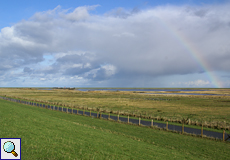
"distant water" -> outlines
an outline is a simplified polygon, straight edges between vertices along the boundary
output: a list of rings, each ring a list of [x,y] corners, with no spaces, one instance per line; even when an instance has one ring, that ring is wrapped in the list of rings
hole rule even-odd
[[[171,94],[184,95],[203,95],[216,96],[230,96],[230,95],[218,94],[204,94],[200,93],[202,94],[196,93],[142,93],[145,94]]]
[[[201,89],[203,90],[185,89],[77,89],[75,90],[82,91],[137,91],[141,92],[156,91],[182,91],[183,92],[187,91],[191,92],[196,91],[207,91],[209,90],[205,90]],[[230,95],[213,94],[208,94],[196,93],[142,93],[145,94],[170,94],[185,95],[203,95],[218,96],[230,96]],[[53,90],[51,89],[37,89],[40,90]]]
[[[137,91],[141,92],[156,91],[180,91],[184,92],[189,91],[189,92],[198,91],[208,91],[210,90],[198,89],[78,89],[76,90],[83,91]],[[185,95],[202,95],[217,96],[230,96],[230,95],[213,94],[208,94],[196,93],[142,93],[145,94],[170,94]]]
[[[184,95],[218,95],[221,96],[218,94],[206,94],[192,93],[143,93],[146,94],[171,94]]]
[[[187,89],[77,89],[80,91],[209,91],[207,90],[201,90]]]

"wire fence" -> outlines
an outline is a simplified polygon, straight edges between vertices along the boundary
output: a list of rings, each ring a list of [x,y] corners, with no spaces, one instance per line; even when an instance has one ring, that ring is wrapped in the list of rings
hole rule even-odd
[[[108,113],[104,113],[99,111],[97,112],[93,112],[90,110],[69,108],[52,105],[28,101],[5,97],[0,96],[0,98],[6,100],[18,103],[45,108],[50,110],[54,110],[62,112],[80,115],[83,115],[98,118],[107,119],[121,122],[125,123],[138,125],[143,126],[147,126],[151,127],[164,129],[170,131],[179,132],[182,134],[188,134],[203,137],[211,138],[216,139],[220,139],[224,141],[230,141],[230,134],[226,133],[224,129],[222,133],[213,131],[205,130],[204,131],[203,126],[202,124],[201,129],[187,127],[185,127],[183,123],[180,127],[179,125],[168,124],[168,122],[163,123],[154,121],[153,120],[147,120],[139,118],[131,118],[128,116],[120,116],[119,113],[116,115]]]

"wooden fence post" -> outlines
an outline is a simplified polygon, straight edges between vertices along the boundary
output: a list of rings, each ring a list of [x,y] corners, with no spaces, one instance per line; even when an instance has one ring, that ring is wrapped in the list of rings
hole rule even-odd
[[[91,109],[90,111],[90,118],[91,116]]]
[[[68,113],[68,108],[66,108],[66,113]]]
[[[99,111],[98,113],[97,111],[97,119],[98,117]]]
[[[102,116],[102,111],[100,114],[100,120]]]
[[[62,108],[62,113],[63,111],[63,106]]]
[[[151,121],[151,127],[153,127],[153,118]]]
[[[166,130],[168,130],[168,120],[166,123]]]
[[[182,134],[184,134],[184,123],[182,123]]]
[[[203,139],[203,124],[202,122],[201,132],[201,136]]]
[[[139,116],[139,126],[140,124],[141,118]]]
[[[77,110],[77,116],[78,114],[78,108]]]
[[[73,107],[72,109],[72,115],[73,113]]]
[[[223,130],[223,141],[225,141],[225,130]]]
[[[126,123],[129,123],[129,114],[128,117],[128,122]]]
[[[84,116],[85,114],[85,109],[84,107],[83,114]]]

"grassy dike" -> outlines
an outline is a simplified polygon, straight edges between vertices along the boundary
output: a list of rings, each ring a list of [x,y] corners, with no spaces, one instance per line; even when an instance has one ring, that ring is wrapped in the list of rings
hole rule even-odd
[[[16,103],[3,100],[0,99],[0,138],[22,138],[22,159],[95,159],[228,159],[230,155],[230,143],[226,143],[194,137],[176,134],[174,133],[147,128],[129,125],[87,117],[77,115],[73,115],[31,106]]]
[[[223,133],[223,130],[222,129],[218,129],[203,127],[203,130],[216,132]],[[166,122],[164,121],[157,120],[151,119],[145,119],[141,118],[141,120],[147,121],[151,121],[153,120],[153,122],[161,123],[166,124]],[[184,127],[192,128],[201,130],[201,126],[191,125],[189,125],[185,124]],[[169,126],[170,125],[182,126],[183,125],[178,123],[172,122],[168,122]],[[108,117],[108,113],[106,113],[95,111],[91,111],[91,113],[96,113],[94,114],[100,113],[104,115],[107,115]],[[40,103],[39,102],[39,106],[40,104],[44,105],[46,105],[49,106],[47,105],[58,107],[62,107],[60,106],[50,104]],[[89,112],[89,110],[79,109],[77,109],[77,110],[82,112],[84,111]],[[134,119],[138,120],[139,119],[138,117],[134,117],[130,116],[130,119]],[[127,118],[129,116],[119,115],[119,117]],[[114,114],[110,113],[110,116],[113,116],[117,117],[117,114]],[[225,133],[230,134],[230,131],[229,130],[225,130]],[[66,108],[71,109],[73,108],[68,107],[64,107],[62,108],[65,109],[63,108],[68,109]],[[26,102],[36,103],[38,102],[28,101]],[[16,98],[18,100],[22,100],[22,101],[25,99],[20,99]],[[10,96],[9,98],[11,98]],[[74,109],[76,110],[76,108]]]

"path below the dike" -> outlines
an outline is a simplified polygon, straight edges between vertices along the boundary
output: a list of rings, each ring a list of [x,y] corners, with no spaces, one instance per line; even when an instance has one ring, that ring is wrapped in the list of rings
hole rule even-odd
[[[18,103],[21,103],[34,106],[55,110],[63,112],[76,114],[81,115],[85,114],[83,115],[94,117],[99,117],[105,119],[111,119],[115,121],[119,121],[118,120],[125,123],[130,123],[138,125],[149,126],[154,126],[159,128],[163,128],[165,129],[167,124],[158,122],[153,122],[145,120],[141,119],[143,120],[136,119],[125,117],[120,117],[112,115],[105,114],[99,113],[102,115],[98,115],[98,113],[87,111],[72,109],[68,108],[58,107],[52,105],[48,105],[37,103],[20,100],[4,97],[0,97],[0,98]],[[224,135],[224,139],[227,139],[227,141],[230,141],[230,135],[226,133],[223,133],[212,131],[203,130],[203,136],[212,137],[222,140]],[[186,127],[184,127],[184,133],[194,134],[197,135],[201,135],[201,129],[192,128]],[[180,132],[182,132],[182,126],[168,124],[168,130]]]

